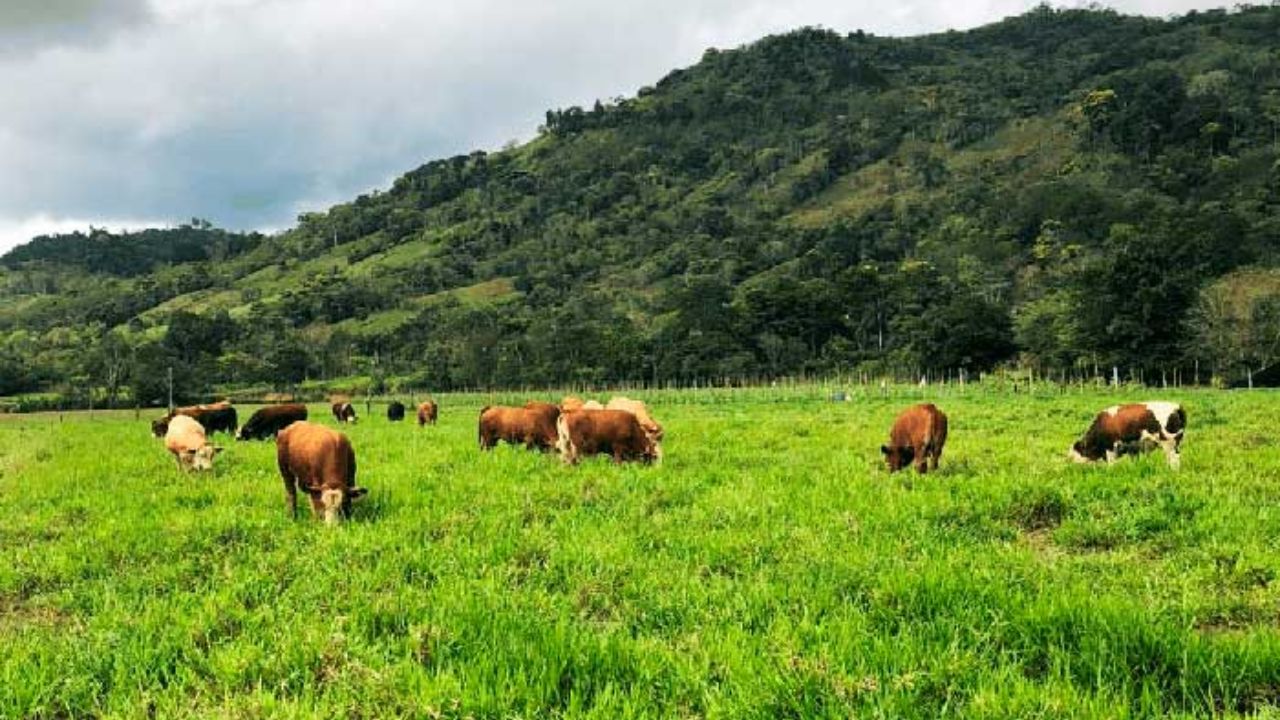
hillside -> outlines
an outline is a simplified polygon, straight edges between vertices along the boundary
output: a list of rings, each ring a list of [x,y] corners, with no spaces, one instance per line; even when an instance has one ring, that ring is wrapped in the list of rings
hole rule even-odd
[[[1226,348],[1218,339],[1243,325],[1204,294],[1277,264],[1280,224],[1280,7],[1251,7],[1164,20],[1044,7],[976,30],[901,39],[807,28],[732,50],[717,50],[628,98],[550,112],[536,139],[512,149],[433,161],[352,202],[300,217],[296,227],[273,237],[243,236],[199,226],[123,238],[45,238],[0,257],[0,394],[94,385],[154,402],[165,367],[173,366],[185,391],[196,395],[215,386],[274,385],[363,374],[437,388],[638,380],[675,382],[839,371],[944,372],[1016,362],[1047,372],[1091,372],[1100,365],[1157,373],[1195,367],[1226,376],[1275,361],[1276,295],[1263,294],[1242,310],[1253,333]]]

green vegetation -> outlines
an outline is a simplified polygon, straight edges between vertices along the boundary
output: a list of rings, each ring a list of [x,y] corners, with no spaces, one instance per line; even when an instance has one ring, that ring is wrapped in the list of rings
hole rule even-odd
[[[412,386],[447,389],[643,382],[653,385],[857,371],[906,377],[1014,364],[1059,377],[1118,366],[1125,375],[1238,378],[1275,358],[1277,288],[1250,295],[1250,332],[1223,345],[1207,340],[1240,324],[1203,310],[1223,288],[1276,266],[1280,215],[1280,7],[1244,7],[1165,20],[1044,7],[979,29],[903,39],[805,29],[706,56],[631,97],[549,112],[538,137],[523,146],[432,161],[355,201],[301,216],[295,229],[268,238],[222,233],[201,222],[170,231],[41,239],[0,259],[0,395],[38,391],[151,403],[163,396],[154,380],[172,365],[190,399],[246,384],[276,386],[355,375],[403,376]]]
[[[1276,712],[1280,704],[1280,632],[1276,625],[1280,450],[1272,440],[1280,418],[1280,397],[1273,393],[1181,392],[1191,422],[1180,473],[1169,471],[1158,454],[1106,468],[1068,465],[1064,451],[1101,406],[1154,393],[1001,394],[974,387],[930,393],[951,416],[952,436],[937,475],[886,474],[877,453],[895,411],[918,396],[905,390],[828,404],[823,389],[658,392],[645,396],[668,431],[664,465],[615,467],[599,459],[567,469],[556,458],[507,448],[483,455],[475,446],[475,415],[482,404],[526,398],[444,395],[438,428],[388,424],[380,412],[348,428],[370,495],[351,522],[336,528],[287,519],[271,443],[233,444],[208,477],[184,476],[132,412],[0,418],[0,716],[7,717],[919,717],[1183,717]],[[313,406],[313,416],[331,424],[326,408]]]

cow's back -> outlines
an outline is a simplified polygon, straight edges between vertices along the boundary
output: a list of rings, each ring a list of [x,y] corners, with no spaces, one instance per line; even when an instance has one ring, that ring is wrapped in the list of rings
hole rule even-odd
[[[286,467],[301,485],[314,489],[332,489],[355,486],[355,463],[354,452],[346,436],[323,426],[302,421],[293,423],[279,433],[277,440],[278,461],[283,471]]]
[[[201,424],[191,417],[184,415],[172,417],[169,422],[165,437],[166,449],[175,454],[199,449],[208,443],[205,430]]]

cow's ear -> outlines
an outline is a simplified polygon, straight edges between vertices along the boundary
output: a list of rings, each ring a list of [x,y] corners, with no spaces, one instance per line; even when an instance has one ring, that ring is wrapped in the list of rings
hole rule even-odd
[[[349,499],[354,500],[362,497],[366,495],[368,491],[367,488],[355,487],[348,490],[347,495]]]
[[[882,454],[887,455],[890,453],[890,448],[886,445],[882,445],[880,449],[881,449]]]

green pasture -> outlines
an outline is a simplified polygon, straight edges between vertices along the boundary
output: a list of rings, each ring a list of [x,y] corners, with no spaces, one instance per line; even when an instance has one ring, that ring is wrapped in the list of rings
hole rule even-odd
[[[475,418],[483,403],[539,397],[442,396],[439,427],[388,423],[381,404],[347,431],[358,455],[359,483],[371,490],[351,521],[338,527],[288,518],[271,442],[241,443],[216,435],[226,449],[208,476],[183,475],[134,412],[0,416],[0,716],[16,718],[851,717],[1174,717],[1280,715],[1280,395],[1269,392],[1144,391],[1020,394],[952,391],[861,393],[851,402],[829,403],[822,394],[764,390],[640,393],[667,430],[662,466],[614,466],[600,458],[569,469],[554,457],[506,447],[485,455],[476,447]],[[1170,471],[1159,453],[1110,467],[1069,465],[1064,454],[1097,410],[1118,400],[1158,398],[1183,401],[1190,419],[1181,472]],[[886,474],[878,453],[894,414],[919,395],[937,402],[950,416],[951,434],[938,475]],[[334,425],[325,406],[312,405],[312,419]]]

